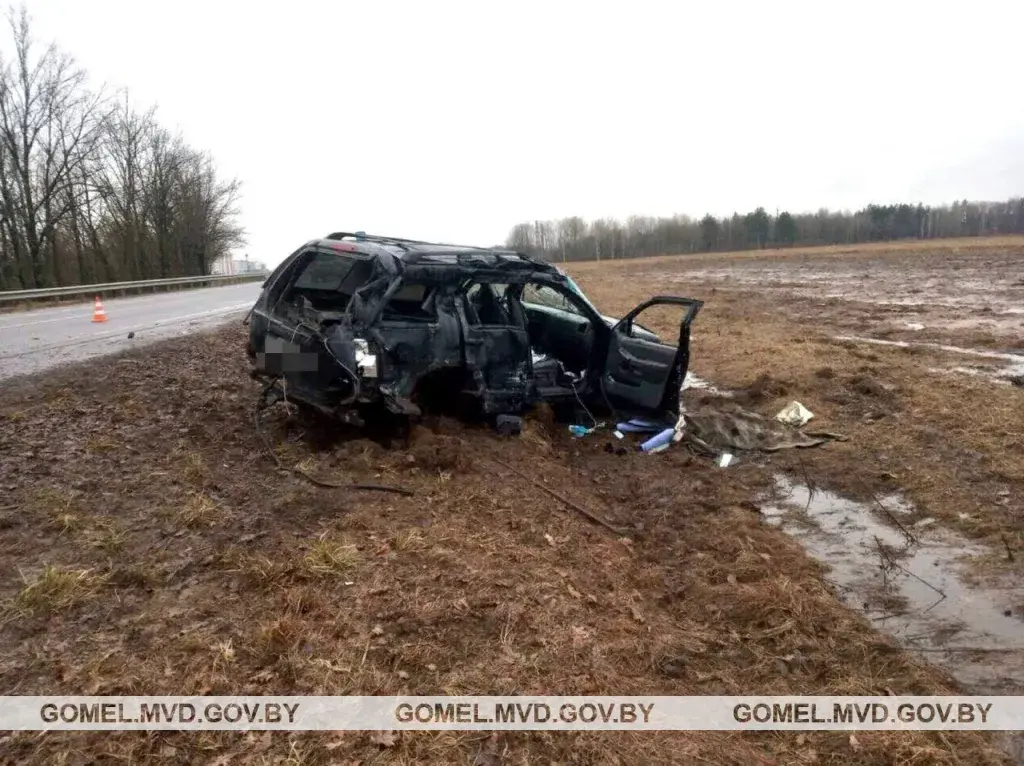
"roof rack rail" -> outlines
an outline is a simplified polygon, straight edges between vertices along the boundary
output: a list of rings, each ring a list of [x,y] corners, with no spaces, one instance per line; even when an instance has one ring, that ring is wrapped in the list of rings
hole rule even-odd
[[[451,255],[455,255],[459,261],[471,256],[473,254],[464,251],[477,251],[477,253],[490,253],[503,260],[513,256],[517,258],[535,262],[543,262],[513,249],[498,246],[492,247],[483,247],[432,242],[377,235],[372,235],[361,232],[334,232],[327,235],[324,239],[333,240],[340,240],[349,237],[359,240],[373,243],[392,244],[407,249],[406,245],[422,245],[439,248],[452,248]]]
[[[470,250],[487,251],[498,253],[513,253],[517,255],[522,255],[511,249],[498,246],[490,247],[444,243],[368,234],[364,232],[333,232],[324,238],[331,240],[341,240],[348,237],[364,241],[402,245],[423,245],[442,248],[447,247]]]
[[[377,235],[372,235],[361,232],[352,233],[348,232],[334,232],[327,235],[326,239],[335,240],[341,240],[347,237],[350,237],[364,241],[403,244],[424,245],[435,244],[424,241]]]

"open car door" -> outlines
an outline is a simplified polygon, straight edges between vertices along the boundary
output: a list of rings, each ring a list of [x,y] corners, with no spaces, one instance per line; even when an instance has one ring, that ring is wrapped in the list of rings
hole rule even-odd
[[[679,393],[687,371],[689,360],[690,326],[704,302],[695,299],[667,296],[656,296],[639,305],[612,327],[601,383],[608,404],[622,414],[668,419],[679,416]],[[658,305],[675,307],[682,312],[677,343],[670,345],[634,331],[637,316],[652,307]]]

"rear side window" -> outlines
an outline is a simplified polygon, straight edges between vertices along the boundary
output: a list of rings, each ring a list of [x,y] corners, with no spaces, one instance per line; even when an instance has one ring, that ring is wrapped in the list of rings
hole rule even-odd
[[[371,261],[342,254],[325,253],[314,251],[303,255],[305,262],[300,264],[292,286],[284,297],[286,303],[299,305],[302,297],[317,310],[330,311],[345,311],[355,291],[364,286],[374,273]]]
[[[428,299],[430,295],[430,289],[423,284],[409,283],[401,286],[383,309],[382,318],[386,320],[427,321],[435,319],[433,307]]]
[[[299,274],[294,284],[294,289],[340,292],[350,295],[367,281],[372,273],[372,267],[368,261],[347,256],[322,253],[315,253]]]

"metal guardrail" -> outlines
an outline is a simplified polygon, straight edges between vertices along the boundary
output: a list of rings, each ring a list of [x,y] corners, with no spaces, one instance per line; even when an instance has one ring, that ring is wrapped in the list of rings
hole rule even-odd
[[[269,276],[268,272],[231,275],[215,275],[144,280],[125,282],[67,286],[48,288],[8,291],[0,292],[0,303],[4,303],[70,296],[97,294],[149,288],[183,286],[262,280]]]

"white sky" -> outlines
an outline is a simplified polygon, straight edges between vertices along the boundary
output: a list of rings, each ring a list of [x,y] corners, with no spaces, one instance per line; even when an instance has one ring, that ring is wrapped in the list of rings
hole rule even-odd
[[[160,121],[215,157],[222,172],[243,181],[243,216],[250,257],[274,265],[305,240],[341,229],[486,245],[501,243],[514,223],[540,218],[747,212],[759,205],[796,211],[894,201],[947,202],[954,198],[997,199],[1024,193],[1024,98],[1020,57],[1024,2],[955,2],[670,2],[487,1],[292,0],[274,3],[233,0],[27,0],[37,39],[54,40],[88,70],[94,82],[127,88],[140,107],[157,103]]]

